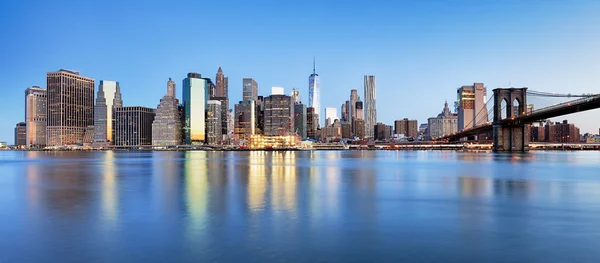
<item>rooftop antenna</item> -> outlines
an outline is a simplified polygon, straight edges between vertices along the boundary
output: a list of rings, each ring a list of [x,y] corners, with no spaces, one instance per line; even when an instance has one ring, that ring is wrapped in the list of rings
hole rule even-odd
[[[316,69],[315,56],[313,56],[313,74],[316,74]]]

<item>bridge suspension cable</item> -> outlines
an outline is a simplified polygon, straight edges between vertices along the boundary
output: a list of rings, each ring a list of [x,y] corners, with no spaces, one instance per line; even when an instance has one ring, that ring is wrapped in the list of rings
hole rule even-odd
[[[532,90],[527,90],[527,95],[529,96],[550,97],[561,97],[572,98],[570,97],[577,98],[582,98],[591,97],[599,95],[600,94],[561,94],[548,92],[544,92]]]

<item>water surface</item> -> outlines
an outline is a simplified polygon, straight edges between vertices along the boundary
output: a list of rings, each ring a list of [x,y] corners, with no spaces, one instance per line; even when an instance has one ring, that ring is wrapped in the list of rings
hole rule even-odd
[[[600,152],[534,152],[519,155],[423,151],[320,151],[316,152],[0,152],[0,262],[435,262],[599,262],[600,256]]]

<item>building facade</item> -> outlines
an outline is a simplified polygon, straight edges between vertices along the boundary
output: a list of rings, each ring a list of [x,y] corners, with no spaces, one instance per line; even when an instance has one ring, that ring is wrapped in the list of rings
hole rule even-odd
[[[14,145],[17,146],[26,146],[27,142],[27,126],[25,122],[21,122],[17,123],[15,128],[14,131]]]
[[[48,146],[59,146],[81,144],[87,127],[94,124],[94,97],[95,83],[94,79],[82,76],[78,72],[62,69],[58,71],[47,73],[47,115],[46,142]]]
[[[46,145],[46,133],[47,111],[47,90],[36,86],[33,86],[26,89],[25,94],[25,112],[26,134],[26,147],[42,147]]]
[[[364,120],[360,119],[356,119],[355,118],[353,127],[354,131],[354,136],[359,138],[361,139],[365,138],[365,124]]]
[[[458,121],[458,131],[471,128],[488,122],[488,110],[486,105],[487,97],[487,93],[486,88],[483,83],[475,83],[469,87],[469,85],[463,86],[457,89]]]
[[[405,118],[401,120],[396,120],[394,123],[394,134],[402,134],[406,137],[415,139],[418,138],[419,133],[418,130],[418,124],[417,120],[410,120],[407,118]]]
[[[221,67],[219,67],[215,80],[215,91],[214,98],[210,98],[210,100],[216,100],[220,101],[221,105],[221,122],[222,120],[221,127],[222,129],[221,134],[228,134],[227,125],[227,113],[229,109],[228,85],[228,77],[224,76],[223,72]]]
[[[183,81],[183,101],[185,122],[184,123],[184,143],[189,145],[194,144],[203,144],[206,140],[206,107],[209,96],[209,92],[212,82],[206,78],[202,78],[200,74],[196,73],[188,73],[187,77]]]
[[[249,100],[257,100],[258,94],[258,85],[256,81],[254,79],[250,78],[243,78],[243,99],[244,101]]]
[[[442,112],[436,117],[429,118],[428,121],[427,131],[428,131],[427,137],[431,139],[435,139],[451,134],[458,132],[458,117],[456,113],[452,113],[450,110],[447,102],[445,102],[444,108]]]
[[[548,121],[544,128],[544,138],[546,142],[553,143],[580,143],[580,129],[573,124],[569,124],[567,120],[562,121],[564,122],[558,122],[552,123]]]
[[[294,105],[294,122],[295,132],[299,137],[303,139],[307,138],[307,109],[306,105],[299,103]]]
[[[313,72],[309,77],[309,100],[308,107],[313,108],[316,114],[317,115],[312,115],[317,119],[317,123],[320,123],[319,116],[320,113],[321,115],[320,98],[320,78],[318,74],[316,72],[315,62],[313,59]]]
[[[382,123],[377,123],[374,127],[375,140],[384,141],[388,140],[392,138],[392,131],[393,127]]]
[[[357,118],[356,105],[359,99],[357,89],[353,89],[351,90],[350,99],[350,109],[349,111],[350,115],[350,119],[349,119],[353,126],[354,120],[355,119]]]
[[[370,75],[366,75],[364,78],[364,93],[365,99],[364,103],[365,109],[365,113],[364,117],[365,123],[365,138],[373,138],[375,134],[374,128],[377,123],[376,98],[376,80],[375,76]]]
[[[220,144],[223,138],[222,133],[222,114],[221,112],[222,108],[221,101],[215,100],[209,100],[207,103],[207,121],[206,128],[207,144],[212,145]]]
[[[126,107],[114,108],[115,123],[114,127],[115,133],[114,141],[116,146],[131,146],[152,145],[152,126],[155,116],[155,110],[151,108],[138,106],[128,106]]]
[[[167,93],[160,101],[157,107],[156,114],[152,126],[152,145],[159,146],[173,146],[182,144],[183,129],[179,107],[179,101],[176,97],[176,86],[174,81],[170,77],[167,83]]]
[[[94,109],[94,123],[93,142],[99,145],[108,144],[112,144],[114,134],[113,127],[114,122],[113,115],[113,108],[123,107],[122,97],[121,95],[119,83],[114,81],[101,80],[99,86],[96,98],[96,103]]]
[[[318,125],[318,118],[315,116],[317,115],[314,108],[308,106],[307,111],[307,137],[311,139],[316,139],[317,135]]]
[[[240,103],[235,105],[234,124],[234,137],[239,140],[243,140],[248,143],[252,136],[256,134],[256,116],[255,111],[256,109],[254,100],[246,100],[244,101],[240,101]]]
[[[271,95],[265,98],[264,125],[264,135],[268,136],[283,135],[287,135],[287,133],[293,132],[295,129],[294,124],[292,120],[293,114],[293,106],[291,103],[291,97],[286,95]]]

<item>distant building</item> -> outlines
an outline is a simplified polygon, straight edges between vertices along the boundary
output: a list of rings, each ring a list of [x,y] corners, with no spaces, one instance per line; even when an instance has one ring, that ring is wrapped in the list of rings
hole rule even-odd
[[[264,134],[264,118],[265,108],[264,97],[262,96],[258,96],[256,101],[255,104],[256,126],[256,134]]]
[[[94,97],[95,83],[94,79],[82,76],[78,72],[62,69],[57,72],[47,72],[47,117],[46,140],[48,146],[56,146],[73,145],[82,143],[85,131],[87,127],[94,124]]]
[[[119,83],[114,81],[101,80],[99,86],[96,99],[96,103],[94,109],[94,134],[93,143],[97,145],[112,144],[114,134],[113,127],[113,112],[114,108],[123,107],[123,103]]]
[[[314,112],[317,113],[313,116],[316,118],[318,124],[320,123],[319,119],[319,115],[321,113],[320,108],[321,110],[320,103],[320,78],[318,74],[316,72],[315,60],[313,58],[313,72],[309,77],[309,100],[308,107],[310,108],[314,108]]]
[[[428,118],[428,138],[432,139],[436,139],[450,134],[456,133],[458,130],[458,118],[457,114],[450,112],[447,101],[445,102],[443,111],[436,117]]]
[[[418,130],[418,124],[417,120],[410,120],[406,118],[402,119],[404,120],[396,120],[394,123],[394,128],[395,134],[402,134],[406,137],[415,139],[418,138],[419,133]]]
[[[183,128],[181,120],[182,117],[178,107],[179,101],[176,97],[176,89],[175,82],[169,78],[167,85],[167,93],[160,101],[157,108],[155,117],[152,126],[152,145],[159,146],[173,146],[182,144],[182,128]]]
[[[131,146],[152,145],[152,126],[155,116],[155,110],[151,108],[136,106],[127,106],[129,107],[114,108],[115,124],[115,136],[114,140],[116,146]]]
[[[335,108],[325,108],[325,127],[331,126],[333,124],[335,120],[339,120],[338,116],[337,115],[337,109]]]
[[[533,142],[544,142],[546,141],[545,134],[545,129],[542,123],[540,126],[533,126],[533,124],[530,128],[531,136],[530,141]]]
[[[354,136],[362,139],[365,138],[365,121],[361,119],[355,119],[354,122]]]
[[[86,147],[92,146],[92,145],[94,142],[95,130],[95,126],[93,125],[89,125],[85,130],[83,142],[82,141],[83,146],[88,146]]]
[[[207,144],[211,145],[220,144],[223,138],[222,133],[222,114],[221,112],[222,108],[221,101],[215,100],[209,100],[207,104],[207,117],[206,122],[207,120],[206,128]]]
[[[336,139],[341,139],[342,137],[342,127],[340,122],[337,118],[330,126],[325,127],[321,129],[321,137],[324,141],[328,142],[332,141]]]
[[[27,131],[26,127],[27,127],[25,122],[21,122],[17,123],[15,128],[14,131],[14,145],[17,146],[26,146],[27,142]]]
[[[420,124],[419,129],[419,134],[422,135],[426,135],[427,133],[428,128],[428,124],[426,123],[422,123],[424,124]]]
[[[569,124],[567,120],[564,120],[562,123],[560,122],[553,123],[549,122],[546,123],[544,132],[546,142],[553,143],[580,143],[580,129],[573,124]]]
[[[243,99],[244,101],[249,100],[257,100],[258,94],[258,85],[256,81],[254,79],[250,78],[244,78],[243,81]]]
[[[341,109],[341,121],[342,123],[350,121],[349,120],[349,113],[348,111],[350,102],[349,101],[345,101],[341,106],[340,111]]]
[[[318,118],[314,108],[310,107],[308,108],[307,109],[307,137],[312,139],[316,139],[317,135],[318,125]]]
[[[357,89],[353,89],[351,90],[350,101],[349,120],[352,124],[354,123],[354,119],[357,119],[357,111],[356,105],[359,100],[358,93]],[[360,118],[362,119],[362,115]]]
[[[392,138],[392,126],[386,125],[382,123],[377,123],[374,127],[375,140],[384,141],[386,141]]]
[[[234,122],[234,137],[240,140],[243,140],[247,143],[249,143],[252,136],[257,133],[255,132],[256,126],[256,116],[255,111],[256,109],[254,100],[247,100],[243,101],[240,101],[240,103],[235,105]]]
[[[206,130],[206,107],[209,96],[209,91],[212,85],[213,85],[211,80],[206,78],[202,78],[200,74],[196,73],[188,73],[187,77],[183,81],[183,103],[185,112],[184,114],[185,118],[184,129],[185,133],[184,144],[201,144],[205,142],[206,138],[205,132]]]
[[[229,140],[233,138],[233,134],[235,126],[234,115],[234,113],[230,108],[227,113],[227,127],[228,125],[227,131],[228,131],[227,135],[227,139]]]
[[[25,112],[26,134],[26,146],[31,147],[42,147],[46,145],[46,133],[47,111],[47,90],[36,86],[33,86],[26,89],[25,94]]]
[[[299,91],[294,88],[293,89],[291,94],[292,104],[297,104],[301,101],[298,100],[300,99],[299,96]]]
[[[370,76],[364,75],[364,86],[365,104],[364,102],[365,110],[365,117],[364,115],[365,123],[365,138],[373,138],[375,134],[374,128],[377,123],[376,98],[376,81],[375,76]]]
[[[306,105],[299,103],[294,105],[294,125],[296,134],[302,138],[302,139],[307,138],[307,110]]]
[[[269,96],[265,98],[264,124],[264,135],[270,136],[277,135],[284,135],[291,132],[295,129],[294,124],[292,121],[293,110],[291,102],[291,97],[286,95],[281,95],[275,94]]]
[[[458,131],[474,127],[488,122],[488,110],[486,105],[487,95],[486,88],[483,83],[475,83],[471,86],[463,86],[457,89],[458,113]]]

